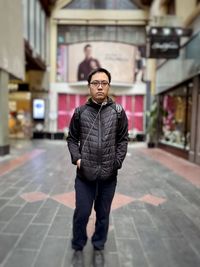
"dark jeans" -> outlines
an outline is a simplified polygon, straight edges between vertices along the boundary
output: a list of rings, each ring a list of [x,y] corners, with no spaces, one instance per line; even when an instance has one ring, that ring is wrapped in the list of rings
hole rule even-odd
[[[87,241],[87,234],[86,229],[87,225],[92,209],[94,202],[94,209],[96,213],[95,231],[92,237],[92,243],[95,249],[103,249],[107,238],[108,229],[109,225],[109,217],[111,205],[114,196],[117,180],[117,179],[110,181],[101,181],[89,182],[81,180],[77,175],[75,182],[76,203],[76,207],[74,212],[73,221],[73,229],[72,248],[76,250],[81,250],[85,245]]]

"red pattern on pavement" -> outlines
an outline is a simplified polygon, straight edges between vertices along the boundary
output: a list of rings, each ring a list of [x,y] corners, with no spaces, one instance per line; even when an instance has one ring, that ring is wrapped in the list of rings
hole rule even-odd
[[[41,154],[45,152],[45,150],[39,149],[34,149],[34,150],[28,153],[23,154],[25,155],[20,156],[15,159],[9,160],[9,162],[4,163],[0,163],[0,176],[1,176],[9,172],[10,172],[19,167],[28,161],[31,160]]]
[[[158,197],[148,194],[139,199],[140,201],[156,206],[158,206],[166,201],[166,199]]]
[[[35,202],[47,199],[49,196],[41,192],[28,192],[30,193],[25,193],[20,196],[22,198],[26,201],[29,202]]]
[[[74,191],[72,192],[66,193],[53,196],[51,198],[64,205],[73,209],[75,208],[75,193]],[[135,199],[131,197],[116,193],[113,200],[111,210],[113,210],[117,209],[134,201]]]
[[[139,150],[141,151],[155,160],[159,162],[173,171],[177,174],[181,176],[191,183],[197,187],[200,187],[200,167],[197,165],[186,160],[171,154],[161,149],[156,148],[152,149],[145,149],[143,148]]]
[[[76,208],[75,207],[75,193],[73,190],[72,192],[60,194],[51,197],[43,193],[39,192],[32,192],[21,195],[21,197],[25,200],[29,202],[34,202],[48,198],[48,197],[72,209]],[[144,202],[157,206],[167,200],[160,198],[159,198],[152,195],[146,195],[139,199],[135,199],[131,197],[122,194],[116,193],[113,200],[111,208],[111,210],[115,210],[130,203],[134,201],[140,201]],[[89,238],[91,238],[95,228],[95,212],[93,208],[89,219],[87,227],[87,233]],[[110,225],[109,230],[113,229],[112,225]]]
[[[61,194],[53,196],[51,198],[56,201],[72,209],[76,208],[75,207],[75,193],[73,190],[72,192],[66,193]]]

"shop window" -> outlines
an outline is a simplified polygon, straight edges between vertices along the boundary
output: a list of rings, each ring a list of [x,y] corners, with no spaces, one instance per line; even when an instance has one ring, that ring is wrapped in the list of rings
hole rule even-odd
[[[113,41],[126,43],[135,45],[136,44],[144,43],[145,41],[145,37],[146,33],[144,27],[132,26],[111,26],[113,25],[105,26],[74,26],[62,25],[58,25],[58,44],[70,44],[79,42],[98,41]]]
[[[129,133],[131,136],[144,133],[143,132],[144,114],[143,112],[144,108],[144,97],[143,95],[127,96],[123,95],[125,96],[116,96],[114,100],[116,101],[114,102],[121,104],[125,110],[128,118]]]
[[[86,101],[87,100],[87,96],[85,95],[75,95],[63,94],[59,94],[58,99],[58,121],[57,119],[58,126],[58,130],[61,131],[68,132],[68,128],[70,123],[71,118],[76,107],[83,105]]]
[[[191,88],[185,86],[184,88],[180,88],[173,91],[164,95],[163,94],[162,108],[163,106],[162,119],[162,133],[160,138],[160,142],[162,143],[171,145],[182,149],[189,150],[190,142],[190,136],[191,114],[192,99],[191,92]]]
[[[32,137],[32,129],[31,108],[31,93],[29,92],[13,92],[9,94],[9,103],[8,101],[9,109],[9,118],[8,122],[9,128],[9,132],[10,138],[17,138],[28,139]]]
[[[138,7],[133,1],[127,0],[119,1],[121,0],[100,0],[102,1],[96,0],[76,0],[72,1],[63,8],[66,9],[117,9],[121,10],[126,9],[124,10],[131,9],[138,9]]]

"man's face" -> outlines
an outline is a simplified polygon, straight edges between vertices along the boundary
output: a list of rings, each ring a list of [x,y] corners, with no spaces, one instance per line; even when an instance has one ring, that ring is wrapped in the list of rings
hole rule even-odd
[[[85,57],[87,58],[91,58],[92,54],[92,48],[91,47],[87,47],[85,50]]]
[[[103,72],[98,72],[92,76],[89,87],[90,88],[90,92],[92,99],[99,103],[101,103],[107,98],[109,90],[110,84],[109,86],[109,81],[107,75]]]

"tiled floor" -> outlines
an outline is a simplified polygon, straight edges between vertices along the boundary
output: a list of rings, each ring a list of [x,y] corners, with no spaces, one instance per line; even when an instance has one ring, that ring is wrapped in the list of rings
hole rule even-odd
[[[117,191],[113,202],[110,220],[109,235],[105,251],[107,267],[200,267],[200,167],[183,160],[157,149],[147,149],[143,146],[131,144],[128,149],[128,153],[122,169],[119,173]],[[71,225],[74,206],[74,184],[75,168],[71,163],[70,158],[65,141],[42,140],[31,142],[23,141],[13,142],[10,155],[0,159],[0,267],[71,267],[72,251],[70,247],[71,231]],[[84,250],[85,262],[86,267],[91,267],[92,247],[89,240]],[[87,231],[90,239],[94,229],[95,217],[94,211],[89,221]]]

